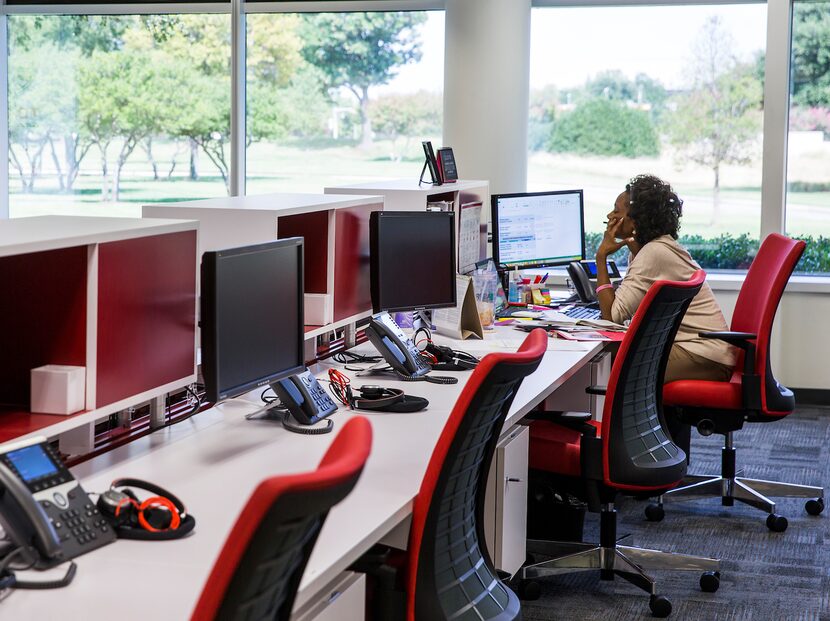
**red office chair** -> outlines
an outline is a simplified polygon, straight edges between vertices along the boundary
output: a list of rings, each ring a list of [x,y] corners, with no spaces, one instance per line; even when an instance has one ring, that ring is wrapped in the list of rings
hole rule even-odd
[[[520,603],[517,597],[500,579],[490,558],[482,547],[484,499],[488,473],[502,426],[513,399],[523,379],[536,370],[546,350],[548,338],[543,330],[537,329],[530,334],[516,353],[491,353],[484,357],[473,372],[452,411],[433,452],[414,505],[407,552],[391,551],[387,548],[376,548],[353,568],[369,573],[377,584],[385,583],[387,603],[374,602],[374,618],[392,621],[405,617],[408,621],[512,621],[521,619]]]
[[[660,496],[657,503],[646,508],[647,519],[658,521],[664,518],[663,503],[667,500],[686,500],[705,496],[720,497],[724,506],[733,506],[735,499],[768,513],[767,526],[776,533],[787,529],[787,519],[775,513],[775,504],[767,496],[810,498],[804,507],[810,515],[819,515],[824,509],[823,488],[750,479],[737,476],[733,432],[742,428],[745,422],[771,422],[779,420],[794,412],[795,402],[792,391],[778,383],[772,373],[769,356],[771,330],[776,310],[787,282],[805,248],[805,242],[791,239],[779,234],[771,234],[764,240],[745,278],[734,309],[731,332],[700,333],[704,337],[721,339],[742,349],[731,380],[727,382],[688,380],[675,381],[665,386],[663,394],[664,403],[672,408],[682,425],[675,438],[688,449],[690,425],[694,425],[702,435],[723,434],[725,439],[722,455],[722,474],[714,476],[686,476],[684,485]]]
[[[671,601],[656,594],[655,582],[644,569],[696,570],[705,572],[700,581],[702,590],[715,591],[719,585],[718,560],[616,545],[616,511],[613,504],[618,492],[641,497],[670,489],[681,481],[686,471],[686,455],[667,434],[662,413],[661,396],[662,380],[673,340],[687,307],[704,282],[705,273],[699,269],[688,282],[658,281],[650,288],[632,320],[614,361],[607,389],[592,389],[606,395],[602,423],[588,422],[591,416],[564,414],[555,419],[537,420],[531,424],[530,468],[543,471],[560,486],[587,500],[589,509],[601,513],[599,545],[529,540],[528,552],[554,558],[524,566],[520,572],[520,594],[531,594],[532,578],[599,569],[601,579],[612,580],[616,574],[651,594],[650,607],[655,616],[664,617],[671,613]]]
[[[357,417],[348,421],[334,440],[315,471],[301,474],[269,477],[258,485],[236,522],[213,568],[191,618],[195,621],[221,620],[270,621],[288,621],[300,580],[320,530],[331,507],[344,499],[356,484],[370,451],[372,434],[370,424],[365,418]]]

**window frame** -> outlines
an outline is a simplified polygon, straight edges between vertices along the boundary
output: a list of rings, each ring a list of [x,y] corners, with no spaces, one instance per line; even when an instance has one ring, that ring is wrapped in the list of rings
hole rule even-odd
[[[0,75],[8,75],[8,15],[25,14],[59,15],[64,14],[150,14],[227,13],[231,16],[232,50],[231,104],[232,108],[231,157],[231,195],[245,194],[245,110],[246,102],[245,91],[246,15],[250,13],[325,12],[409,10],[445,10],[446,0],[333,0],[280,2],[252,0],[233,0],[222,2],[194,2],[70,4],[44,3],[40,4],[10,5],[0,0],[0,48],[7,50],[0,57]],[[766,0],[767,12],[767,44],[765,70],[760,233],[762,237],[772,232],[785,233],[786,211],[787,141],[790,95],[789,91],[793,0]],[[679,5],[758,4],[757,0],[702,0],[698,2],[671,0],[592,0],[585,2],[577,0],[531,0],[530,7],[593,7]],[[0,151],[8,152],[8,92],[5,82],[0,88]],[[4,166],[0,176],[0,195],[5,197],[0,203],[0,218],[8,218],[9,189],[8,166]]]

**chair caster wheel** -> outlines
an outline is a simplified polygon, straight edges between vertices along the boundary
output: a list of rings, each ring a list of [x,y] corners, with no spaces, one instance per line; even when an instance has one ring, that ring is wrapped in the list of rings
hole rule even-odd
[[[663,520],[665,516],[665,512],[663,506],[659,504],[648,504],[645,510],[645,516],[648,521],[655,522],[659,522]]]
[[[668,617],[671,613],[672,609],[672,605],[669,599],[663,596],[653,595],[650,597],[649,606],[654,617],[663,618]]]
[[[786,517],[775,514],[770,514],[766,520],[766,524],[769,529],[774,532],[784,532],[788,526],[788,522]]]
[[[533,580],[523,579],[519,581],[517,588],[517,594],[521,600],[530,601],[536,600],[541,596],[541,591],[539,583]]]
[[[703,592],[712,593],[716,592],[718,590],[720,582],[720,572],[714,571],[716,572],[706,572],[701,575],[700,580],[700,587]]]
[[[820,515],[823,511],[825,507],[823,498],[809,499],[805,504],[805,509],[809,515],[817,516]]]

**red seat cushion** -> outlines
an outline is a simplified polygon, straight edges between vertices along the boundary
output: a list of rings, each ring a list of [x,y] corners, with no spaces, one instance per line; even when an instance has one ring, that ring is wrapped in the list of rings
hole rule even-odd
[[[581,432],[566,427],[546,420],[533,421],[530,427],[529,467],[566,476],[580,477],[581,473],[580,453],[581,449]],[[602,423],[595,421],[588,421],[597,428],[597,435],[599,436]]]
[[[665,385],[663,392],[663,404],[669,406],[675,405],[679,406],[734,410],[742,409],[743,405],[740,377],[737,373],[728,381],[678,380]]]

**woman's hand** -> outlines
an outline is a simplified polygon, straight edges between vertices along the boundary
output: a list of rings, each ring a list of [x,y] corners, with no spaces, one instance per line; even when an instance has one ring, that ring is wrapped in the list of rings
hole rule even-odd
[[[624,216],[620,218],[610,218],[609,220],[602,240],[597,251],[597,257],[604,260],[609,255],[613,254],[619,250],[624,246],[632,244],[635,241],[633,237],[621,240],[617,240],[617,235],[624,221]]]

